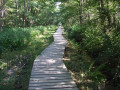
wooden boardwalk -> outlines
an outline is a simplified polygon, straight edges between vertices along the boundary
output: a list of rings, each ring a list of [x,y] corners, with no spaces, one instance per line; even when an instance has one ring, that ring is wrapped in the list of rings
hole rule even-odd
[[[30,79],[29,83],[29,87],[28,90],[78,90],[75,83],[72,79],[64,64],[62,60],[64,54],[64,50],[67,43],[66,39],[62,36],[62,31],[60,26],[56,32],[53,36],[54,36],[54,42],[45,49],[42,53],[42,54],[37,57],[34,62],[32,70]]]

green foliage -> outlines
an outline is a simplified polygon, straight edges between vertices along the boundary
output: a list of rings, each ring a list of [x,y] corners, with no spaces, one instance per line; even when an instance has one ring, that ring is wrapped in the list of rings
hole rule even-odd
[[[0,38],[1,44],[3,48],[8,48],[12,50],[14,50],[18,48],[22,47],[28,43],[30,38],[30,32],[27,30],[25,30],[21,28],[15,28],[11,29],[6,29],[2,32],[0,34]]]
[[[105,67],[105,63],[104,63],[100,65],[93,71],[92,72],[92,68],[94,64],[92,62],[90,65],[89,71],[87,72],[88,78],[96,81],[96,83],[99,83],[97,84],[102,83],[106,80],[106,78],[104,74],[101,74],[103,73],[99,71],[101,70]]]
[[[72,26],[68,31],[68,37],[75,40],[77,42],[81,42],[84,38],[85,27],[78,25],[79,26],[76,25],[74,26]]]
[[[51,25],[56,23],[57,21],[56,22],[55,17],[57,20],[56,14],[56,10],[55,12],[56,5],[55,7],[56,2],[47,0],[43,1],[44,0],[33,0],[35,1],[31,0],[27,1],[23,0],[15,0],[17,1],[13,0],[8,0],[5,2],[3,16],[2,18],[3,24],[2,26],[5,27],[27,27],[31,26],[46,25]]]
[[[78,83],[79,78],[75,77],[82,77],[80,76],[81,72],[85,74],[89,78],[85,77],[85,78],[93,81],[96,87],[93,89],[97,90],[100,83],[109,82],[106,84],[112,84],[113,89],[115,89],[115,87],[120,87],[120,85],[117,84],[120,83],[120,72],[119,74],[120,68],[120,22],[119,20],[120,16],[118,15],[120,2],[119,1],[119,0],[73,0],[66,0],[68,1],[61,3],[60,16],[61,16],[60,21],[61,21],[63,25],[65,30],[66,36],[72,43],[73,41],[72,49],[73,47],[76,51],[74,56],[73,54],[70,59],[72,60],[71,63],[66,64],[69,69],[73,71],[73,73],[75,72],[76,75],[74,76],[76,79]],[[81,90],[82,84],[82,80],[78,85]],[[102,90],[109,90],[109,89],[102,87],[101,86]],[[79,76],[77,73],[79,72]],[[73,62],[76,61],[77,63]]]
[[[49,26],[43,27],[45,26],[38,26],[40,27],[28,28],[15,28],[7,29],[9,28],[4,29],[1,33],[0,31],[0,39],[1,45],[0,43],[1,47],[0,46],[2,52],[2,48],[10,49],[13,50],[20,49],[26,46],[26,44],[27,46],[29,42],[41,34],[45,34],[46,29],[47,30],[56,29],[56,27],[54,26]]]
[[[6,43],[1,45],[5,45],[4,48],[6,50],[3,50],[0,60],[0,70],[2,71],[6,71],[6,69],[10,69],[13,70],[14,74],[10,77],[4,75],[3,76],[1,71],[0,73],[0,89],[5,89],[5,90],[9,89],[11,90],[15,89],[20,89],[24,90],[28,89],[28,85],[31,72],[32,66],[33,66],[33,62],[38,55],[53,41],[53,36],[52,36],[55,31],[56,31],[57,27],[54,25],[52,25],[47,26],[41,26],[26,28],[12,28],[8,30],[7,28],[6,30],[4,29],[0,34],[2,35],[1,37],[5,36],[4,39],[5,40],[9,40],[5,37],[8,37],[9,35],[11,42],[19,43],[16,40],[20,39],[24,40],[20,43],[24,43],[20,46],[16,46],[16,48],[17,49],[11,48],[15,50],[11,50],[9,49],[10,47],[9,46],[17,45],[12,43],[12,45],[9,44],[7,47],[6,44]],[[17,35],[21,34],[23,35],[18,36],[14,36],[15,33]],[[5,81],[4,78],[10,78]],[[18,69],[14,71],[13,68]],[[10,37],[10,35],[11,35],[15,37]],[[3,42],[1,38],[0,39]],[[10,33],[7,33],[8,32]],[[6,75],[6,72],[5,73]]]
[[[75,41],[74,43],[79,43],[78,44],[78,46],[76,48],[76,49],[80,55],[78,55],[77,59],[79,60],[83,58],[78,58],[79,56],[86,57],[88,57],[85,55],[88,55],[92,60],[88,61],[91,62],[92,62],[88,68],[87,67],[86,65],[82,65],[79,63],[83,63],[88,65],[88,63],[83,61],[78,62],[78,63],[81,67],[83,70],[87,70],[84,72],[88,72],[85,74],[89,77],[88,78],[94,81],[98,84],[103,82],[107,80],[109,80],[111,82],[116,82],[116,84],[118,83],[120,78],[118,73],[119,69],[120,61],[119,62],[120,56],[120,47],[119,43],[120,37],[119,37],[120,35],[118,31],[113,31],[109,32],[109,34],[104,33],[101,29],[100,25],[98,24],[95,25],[91,23],[92,24],[76,26],[71,26],[71,27],[67,29],[67,34],[68,38]],[[82,53],[86,53],[86,54],[82,54]],[[77,66],[79,65],[74,65]],[[94,70],[93,68],[94,66]],[[76,69],[78,69],[77,67]],[[117,76],[116,74],[117,72]],[[75,44],[74,45],[76,46]],[[85,67],[87,68],[84,68]]]
[[[71,65],[69,62],[67,66],[67,67],[76,72],[77,71],[84,72],[86,76],[86,78],[91,80],[96,83],[96,87],[101,83],[105,83],[103,82],[107,81],[111,83],[114,83],[113,88],[115,84],[116,85],[120,86],[118,84],[120,77],[119,78],[120,72],[119,74],[120,60],[120,45],[119,43],[120,39],[119,22],[115,27],[113,23],[110,27],[108,24],[107,19],[103,18],[97,17],[98,12],[97,14],[95,11],[96,9],[97,8],[93,9],[93,8],[91,9],[95,12],[90,11],[88,12],[95,13],[93,14],[97,16],[93,16],[91,14],[91,20],[87,19],[83,20],[83,23],[79,24],[78,22],[80,21],[73,22],[78,19],[74,18],[74,20],[72,15],[68,17],[66,16],[61,17],[66,19],[62,19],[64,23],[64,28],[67,34],[66,36],[67,36],[70,41],[74,41],[73,44],[73,45],[76,49],[77,53],[76,58],[75,56],[71,56],[73,57],[73,60],[78,60],[80,61],[76,63],[78,64],[72,62]],[[75,13],[75,12],[68,10],[69,6],[65,5],[63,8],[62,13],[65,9],[69,11],[65,13],[68,14],[72,12]],[[99,22],[103,19],[104,23]],[[90,59],[89,58],[86,62],[86,58],[89,57]],[[105,13],[107,13],[107,11],[105,11],[102,15]],[[79,68],[81,70],[76,70]],[[106,7],[104,8],[106,8],[105,10],[108,8]],[[81,17],[84,18],[84,17],[85,16]],[[79,77],[81,77],[80,74]],[[77,18],[77,13],[76,16]],[[76,45],[77,42],[77,47]],[[78,58],[81,57],[83,58]],[[72,5],[71,7],[73,7]],[[85,11],[84,12],[85,14]],[[72,58],[71,59],[72,61]],[[78,67],[79,66],[81,67]],[[72,69],[73,68],[75,69]]]

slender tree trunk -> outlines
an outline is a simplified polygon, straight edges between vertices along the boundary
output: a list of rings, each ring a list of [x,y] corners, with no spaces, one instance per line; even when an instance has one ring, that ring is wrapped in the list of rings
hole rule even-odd
[[[79,3],[79,8],[80,6],[79,13],[80,11],[79,21],[81,25],[82,23],[82,4],[83,0],[80,0]]]
[[[89,10],[89,0],[86,0],[87,5],[88,5],[87,9]],[[89,21],[90,19],[90,15],[88,10],[87,17]]]
[[[109,2],[108,0],[107,1],[107,10],[106,14],[107,12],[106,16],[107,14],[108,23],[109,27],[111,24],[111,18],[109,10],[109,4],[108,6]]]
[[[29,0],[27,0],[27,11],[26,11],[28,14],[29,10]],[[26,21],[27,26],[29,26],[30,25],[29,21],[30,21],[28,17]]]
[[[26,9],[26,0],[24,0],[24,10],[23,21],[23,27],[25,27],[26,23],[26,15],[25,17]]]
[[[18,0],[16,0],[16,15],[18,15]]]
[[[113,18],[113,23],[116,27],[116,19],[115,14],[114,12],[112,16]],[[113,6],[114,9],[116,7],[114,3]],[[116,0],[113,0],[113,4],[115,1]],[[120,6],[120,3],[119,4]],[[120,9],[120,8],[119,7],[119,9]]]
[[[2,21],[1,10],[0,12],[0,32],[2,28]]]
[[[120,24],[120,20],[117,20],[116,23],[117,24],[119,25]],[[120,2],[118,2],[118,6],[120,11],[120,3]],[[116,13],[119,13],[119,11],[118,12]]]
[[[27,0],[27,13],[29,10],[29,0]]]
[[[25,27],[26,23],[26,17],[24,13],[23,18],[23,27]]]
[[[16,0],[16,27],[18,24],[18,0]]]
[[[3,22],[3,26],[6,25],[6,19],[7,11],[6,7],[4,7],[3,14],[4,21]]]
[[[105,20],[105,16],[106,17],[104,13],[105,13],[103,0],[99,0],[99,15],[101,23],[101,25],[104,25]]]
[[[2,15],[3,5],[3,1],[1,0],[0,3],[0,32],[2,28]]]

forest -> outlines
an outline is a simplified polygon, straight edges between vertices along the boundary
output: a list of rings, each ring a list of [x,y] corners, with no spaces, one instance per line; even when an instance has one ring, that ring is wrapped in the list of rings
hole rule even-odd
[[[29,82],[30,75],[33,63],[36,56],[40,54],[53,40],[52,34],[56,31],[59,25],[62,25],[64,33],[64,37],[68,40],[68,43],[65,50],[64,60],[63,60],[72,77],[76,83],[79,90],[120,90],[120,0],[0,0],[0,90],[27,90]]]

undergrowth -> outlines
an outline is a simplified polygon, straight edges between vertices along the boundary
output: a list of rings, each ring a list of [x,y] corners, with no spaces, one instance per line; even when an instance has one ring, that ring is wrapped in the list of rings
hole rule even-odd
[[[53,34],[57,28],[56,26],[39,26],[37,27],[23,28],[19,28],[5,29],[1,32],[0,33],[0,55],[1,53],[0,60],[0,90],[27,90],[28,88],[29,80],[31,72],[32,66],[34,60],[42,51],[46,47],[53,41],[52,33]],[[11,70],[13,71],[13,75],[11,77],[7,71],[7,70]]]
[[[73,76],[75,77],[79,87],[81,88],[83,86],[86,88],[91,88],[95,90],[112,90],[112,89],[119,90],[120,84],[119,86],[120,80],[120,72],[119,74],[120,66],[120,43],[119,45],[120,37],[119,26],[117,27],[110,27],[102,28],[102,26],[94,21],[93,22],[91,21],[90,23],[88,22],[81,25],[73,25],[69,27],[64,26],[65,28],[66,38],[68,38],[70,45],[70,49],[72,49],[70,57],[70,61],[65,61],[66,65],[70,71],[71,70],[75,75]],[[107,88],[111,87],[111,89],[109,89]],[[82,90],[84,90],[83,88]],[[100,89],[101,88],[103,89]]]

